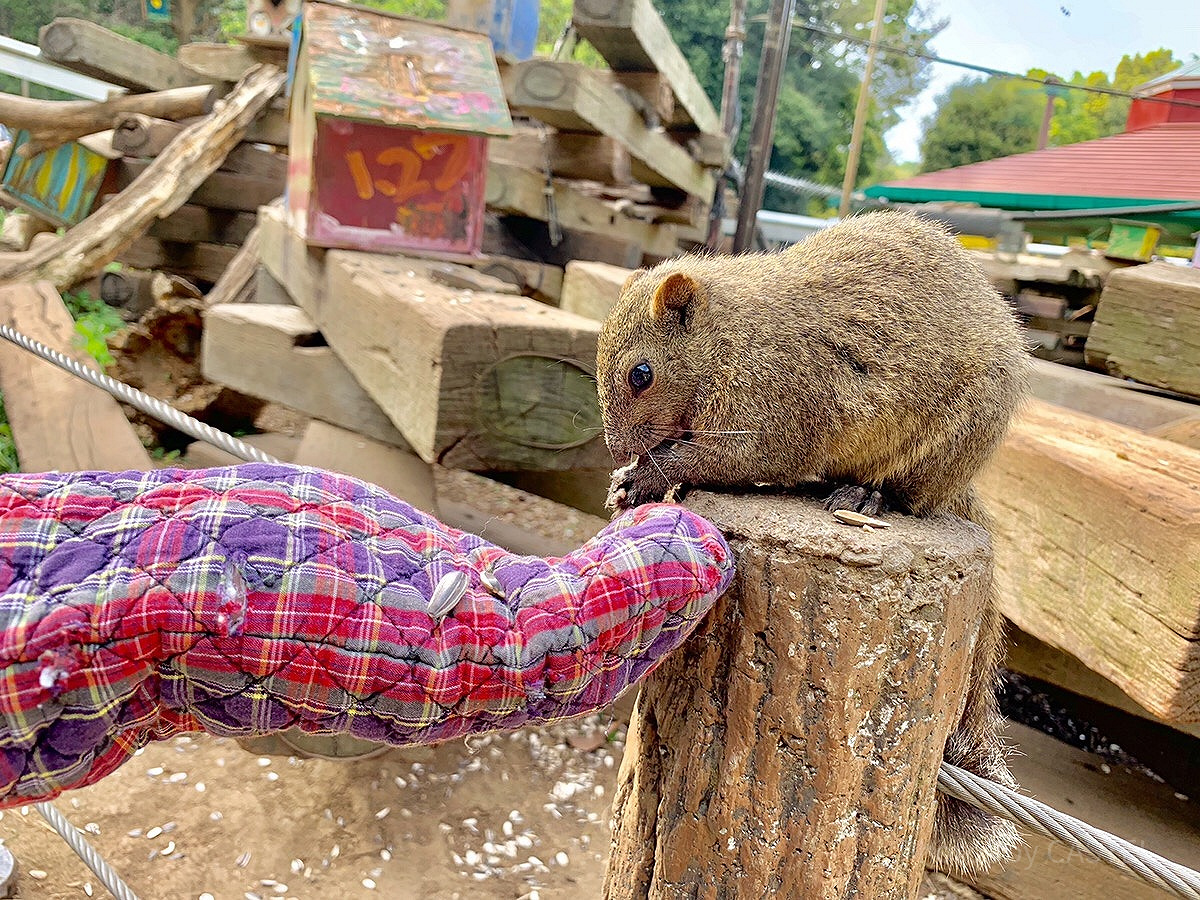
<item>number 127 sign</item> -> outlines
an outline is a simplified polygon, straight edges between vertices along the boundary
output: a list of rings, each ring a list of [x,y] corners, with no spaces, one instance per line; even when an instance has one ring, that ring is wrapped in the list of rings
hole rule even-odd
[[[425,131],[321,117],[318,121],[314,158],[315,203],[309,217],[310,235],[318,243],[371,250],[416,249],[456,253],[477,253],[484,209],[485,139],[476,135]]]

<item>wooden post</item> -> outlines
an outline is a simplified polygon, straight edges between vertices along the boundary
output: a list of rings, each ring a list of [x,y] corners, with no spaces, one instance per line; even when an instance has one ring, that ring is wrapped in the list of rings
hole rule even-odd
[[[839,206],[839,218],[845,218],[849,215],[851,195],[857,175],[868,102],[870,97],[870,87],[882,24],[885,11],[886,0],[876,0],[876,4],[867,57],[856,105],[856,109],[846,167]]]
[[[738,579],[690,640],[644,683],[633,718],[614,803],[614,840],[605,887],[607,898],[675,898],[778,897],[879,900],[917,897],[933,820],[936,778],[945,740],[957,716],[991,573],[989,542],[983,530],[955,518],[891,518],[891,529],[868,532],[840,524],[814,502],[795,498],[693,494],[688,505],[721,526],[737,556]]]

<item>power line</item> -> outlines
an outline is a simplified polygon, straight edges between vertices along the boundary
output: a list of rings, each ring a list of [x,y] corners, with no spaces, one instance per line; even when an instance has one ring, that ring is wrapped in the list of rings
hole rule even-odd
[[[946,58],[924,51],[877,42],[877,46],[881,51],[965,69],[996,77],[1012,78],[1044,86],[1101,94],[1195,108],[1200,108],[1200,101],[1143,95],[1136,92],[1098,86],[1074,84],[1058,80],[1053,75],[1042,78]],[[797,21],[794,25],[809,32],[825,35],[848,43],[870,47],[871,41],[849,36],[839,31]]]

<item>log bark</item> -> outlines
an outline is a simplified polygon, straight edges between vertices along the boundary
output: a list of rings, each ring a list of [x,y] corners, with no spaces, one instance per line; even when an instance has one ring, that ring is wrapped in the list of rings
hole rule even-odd
[[[166,216],[185,203],[198,186],[219,167],[229,150],[240,141],[250,123],[282,87],[285,75],[273,67],[266,66],[252,71],[209,115],[188,128],[120,195],[42,251],[25,254],[16,263],[0,267],[0,283],[46,278],[62,291],[103,267],[142,234],[156,218]]]
[[[954,518],[892,519],[893,528],[870,533],[840,525],[814,502],[794,498],[695,494],[688,504],[723,528],[737,557],[738,579],[689,641],[644,682],[631,727],[614,803],[614,841],[604,893],[614,900],[636,898],[916,898],[935,812],[934,787],[946,737],[957,716],[990,577],[989,543],[983,530]]]
[[[134,91],[154,91],[210,83],[211,79],[189,68],[174,57],[116,33],[98,24],[80,19],[61,17],[40,28],[39,43],[43,56],[74,71],[124,86]]]
[[[137,113],[161,119],[182,119],[203,115],[213,104],[213,91],[210,86],[202,85],[118,97],[103,102],[41,100],[0,93],[0,120],[14,131],[23,130],[30,132],[30,142],[19,148],[22,155],[29,156],[83,136],[114,128],[124,116]]]

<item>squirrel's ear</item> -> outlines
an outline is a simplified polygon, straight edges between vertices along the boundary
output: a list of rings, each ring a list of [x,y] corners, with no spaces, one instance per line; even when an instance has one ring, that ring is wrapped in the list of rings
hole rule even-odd
[[[681,272],[675,272],[668,275],[656,291],[651,301],[651,313],[654,318],[661,318],[667,310],[676,311],[684,309],[697,298],[699,285],[693,278]]]

